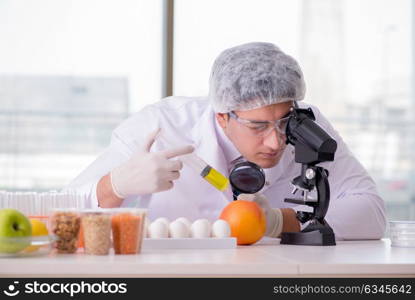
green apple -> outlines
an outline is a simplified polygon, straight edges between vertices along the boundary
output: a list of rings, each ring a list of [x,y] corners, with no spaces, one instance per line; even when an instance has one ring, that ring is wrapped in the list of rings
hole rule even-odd
[[[24,249],[30,245],[30,239],[24,239],[21,240],[17,239],[12,238],[25,237],[30,237],[32,232],[31,224],[28,218],[23,214],[17,210],[13,209],[0,209],[0,253],[16,253]]]

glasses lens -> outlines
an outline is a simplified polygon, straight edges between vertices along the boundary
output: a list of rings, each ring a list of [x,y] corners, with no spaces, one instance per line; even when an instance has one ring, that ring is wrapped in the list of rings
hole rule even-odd
[[[289,120],[289,117],[285,118],[284,118],[278,121],[277,122],[276,127],[279,132],[283,134],[287,133],[286,132],[287,125]]]
[[[229,116],[232,118],[242,125],[243,125],[249,129],[251,133],[252,134],[256,136],[265,136],[267,135],[275,128],[279,134],[285,134],[289,118],[290,117],[286,117],[279,120],[275,121],[275,123],[269,122],[258,122],[246,120],[239,118],[235,113],[231,112],[230,111]]]

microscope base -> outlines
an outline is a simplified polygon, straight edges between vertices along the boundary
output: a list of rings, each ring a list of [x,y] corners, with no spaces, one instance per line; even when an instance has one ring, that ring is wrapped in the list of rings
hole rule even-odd
[[[281,234],[281,240],[280,244],[295,245],[302,245],[323,246],[331,246],[336,245],[334,232],[322,232],[319,230],[312,230],[314,231],[302,232],[286,232]]]

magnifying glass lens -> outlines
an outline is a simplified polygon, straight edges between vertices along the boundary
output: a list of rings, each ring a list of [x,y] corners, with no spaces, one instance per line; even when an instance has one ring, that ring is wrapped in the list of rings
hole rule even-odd
[[[252,194],[257,192],[261,190],[265,183],[265,175],[262,169],[257,165],[251,162],[243,162],[236,165],[231,172],[230,177],[230,182],[234,191],[238,194],[243,193],[247,193]]]

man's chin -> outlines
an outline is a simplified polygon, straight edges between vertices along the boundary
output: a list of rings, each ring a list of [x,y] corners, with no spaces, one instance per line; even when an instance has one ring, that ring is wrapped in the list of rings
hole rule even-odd
[[[275,158],[258,158],[254,161],[253,162],[260,166],[262,168],[266,169],[271,168],[277,165],[280,160],[281,157],[279,156]]]
[[[258,165],[262,167],[264,169],[272,168],[273,167],[277,165],[279,161],[279,160],[275,161],[267,161],[260,164],[258,162]]]

